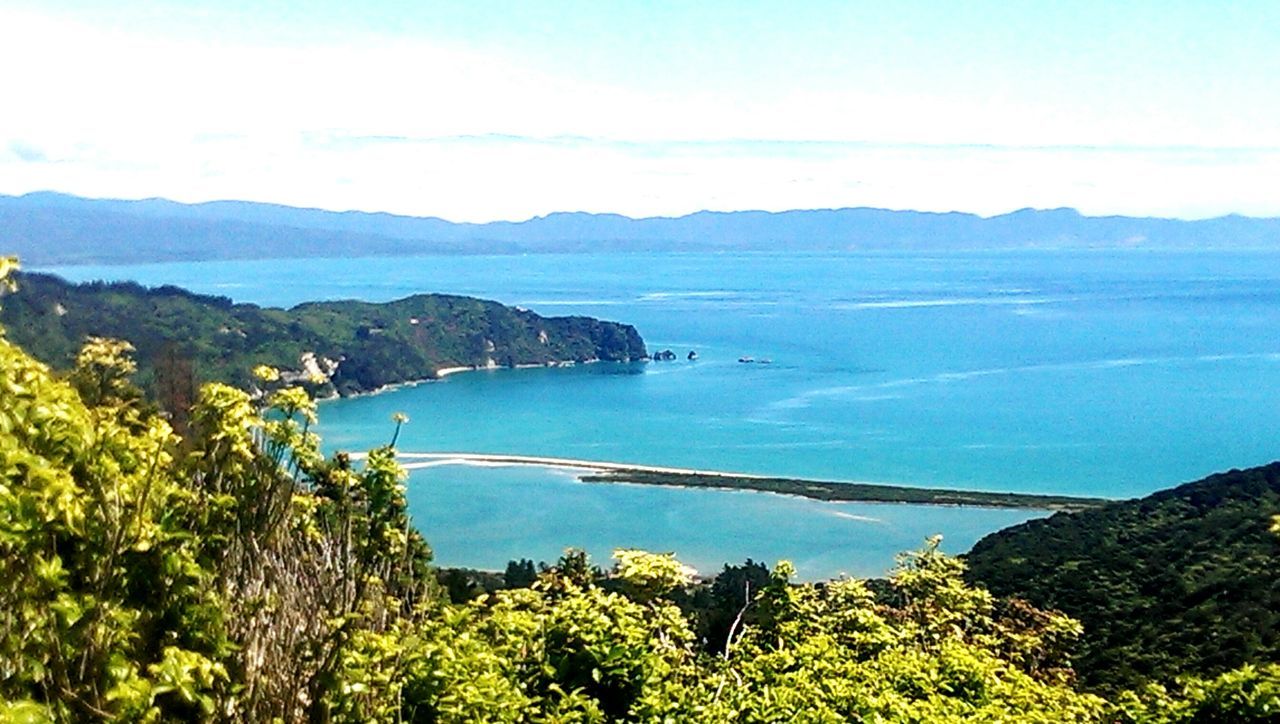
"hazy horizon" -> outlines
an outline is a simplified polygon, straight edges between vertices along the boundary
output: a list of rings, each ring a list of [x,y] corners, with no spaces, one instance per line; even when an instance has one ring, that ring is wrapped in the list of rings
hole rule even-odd
[[[302,206],[241,198],[214,198],[203,201],[186,202],[163,196],[120,197],[116,196],[86,196],[53,189],[35,189],[21,194],[0,194],[0,198],[19,198],[44,195],[62,196],[88,201],[119,202],[168,202],[191,206],[223,204],[261,204],[303,211],[314,211],[322,213],[384,215],[417,219],[435,219],[453,224],[485,225],[491,223],[519,224],[558,215],[616,216],[635,221],[659,219],[681,219],[700,214],[764,213],[773,215],[810,212],[834,212],[865,209],[879,211],[940,215],[958,214],[974,216],[986,220],[1023,212],[1041,212],[1070,211],[1086,218],[1122,217],[1196,221],[1233,217],[1262,220],[1280,219],[1280,212],[1271,216],[1254,215],[1230,212],[1210,216],[1190,217],[1126,214],[1091,214],[1070,206],[1038,207],[1023,207],[990,214],[981,214],[957,209],[935,210],[865,206],[819,207],[804,207],[777,209],[748,208],[734,209],[699,209],[679,214],[631,215],[614,211],[590,211],[579,209],[561,209],[519,218],[496,218],[489,221],[466,221],[434,215],[420,215],[394,212],[383,209],[335,208],[316,206]]]

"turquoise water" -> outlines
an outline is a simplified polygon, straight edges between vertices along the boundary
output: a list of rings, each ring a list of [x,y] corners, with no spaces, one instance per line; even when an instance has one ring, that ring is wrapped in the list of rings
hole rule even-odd
[[[404,450],[515,453],[916,485],[1131,497],[1221,470],[1276,458],[1280,381],[1280,253],[1168,253],[1125,251],[806,255],[600,255],[228,262],[57,269],[70,279],[135,279],[149,284],[170,283],[257,303],[285,305],[311,299],[356,298],[382,301],[425,290],[489,297],[549,314],[587,314],[636,324],[652,350],[670,347],[682,358],[678,362],[472,373],[385,394],[324,404],[323,432],[331,445],[362,449],[389,438],[391,412],[403,409],[414,419],[400,437]],[[1028,513],[900,506],[839,506],[757,494],[587,486],[549,470],[450,466],[415,472],[411,485],[413,511],[443,562],[500,567],[509,557],[554,557],[567,544],[605,552],[614,545],[642,545],[676,551],[702,568],[724,559],[791,557],[811,576],[882,571],[894,553],[934,531],[946,534],[950,550],[963,550],[983,533],[1025,518]],[[772,364],[740,364],[744,354]],[[696,363],[682,359],[690,348],[700,352]]]
[[[898,552],[919,548],[924,536],[945,530],[945,548],[960,553],[986,533],[1034,517],[1025,511],[877,504],[825,503],[808,499],[741,491],[719,491],[579,483],[571,471],[525,467],[442,466],[414,472],[407,493],[416,524],[425,532],[439,560],[450,565],[499,569],[509,560],[523,558],[553,562],[568,544],[585,549],[603,566],[615,547],[635,547],[656,551],[675,551],[683,562],[703,572],[717,572],[725,561],[790,559],[804,578],[828,578],[843,574],[862,576],[882,574]]]

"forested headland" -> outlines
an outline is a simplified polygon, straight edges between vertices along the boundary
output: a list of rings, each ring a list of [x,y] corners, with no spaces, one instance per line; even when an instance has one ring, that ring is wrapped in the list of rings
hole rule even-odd
[[[563,362],[642,360],[648,353],[635,327],[586,317],[547,317],[490,301],[450,295],[421,294],[382,304],[356,301],[310,302],[286,310],[234,303],[227,298],[195,294],[173,286],[149,288],[133,283],[69,283],[53,275],[22,273],[17,292],[7,297],[0,316],[10,338],[36,357],[58,369],[68,369],[86,336],[100,336],[126,340],[135,347],[139,384],[160,399],[177,396],[190,405],[196,384],[218,380],[244,389],[253,384],[250,369],[261,364],[273,366],[317,395],[366,393],[393,384],[433,378],[441,368],[534,365]]]

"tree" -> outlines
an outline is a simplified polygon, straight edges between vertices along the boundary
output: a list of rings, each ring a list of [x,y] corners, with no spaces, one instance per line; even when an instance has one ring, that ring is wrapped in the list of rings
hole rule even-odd
[[[503,585],[507,588],[521,588],[528,587],[537,580],[537,572],[534,562],[530,559],[520,559],[519,561],[513,560],[509,561],[503,575]]]
[[[189,437],[189,412],[196,402],[197,384],[192,358],[183,352],[177,344],[170,342],[163,346],[153,362],[155,395],[160,408],[168,415],[169,423],[180,436]]]

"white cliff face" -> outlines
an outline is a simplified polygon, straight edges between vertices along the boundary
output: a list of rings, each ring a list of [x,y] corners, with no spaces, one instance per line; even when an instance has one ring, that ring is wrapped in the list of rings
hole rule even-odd
[[[339,367],[339,362],[324,357],[320,357],[312,352],[305,352],[300,357],[300,368],[296,370],[284,370],[280,372],[281,380],[287,383],[307,382],[314,384],[322,384],[330,382],[333,375]]]

